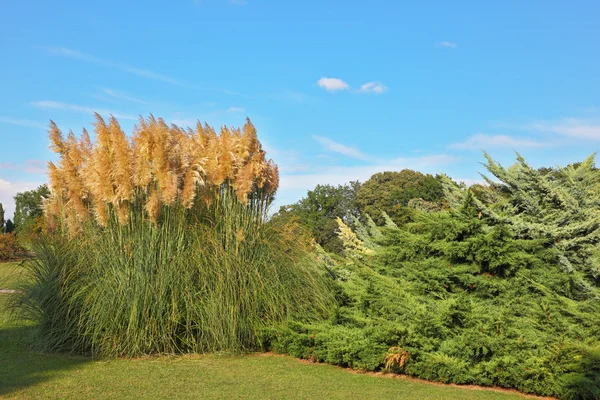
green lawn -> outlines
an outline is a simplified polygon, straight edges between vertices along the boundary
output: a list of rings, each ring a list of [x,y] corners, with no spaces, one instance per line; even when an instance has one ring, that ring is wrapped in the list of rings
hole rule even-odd
[[[19,262],[0,262],[0,289],[16,289],[18,282],[22,278],[22,274],[23,268]]]
[[[166,357],[142,359],[120,359],[104,361],[95,361],[88,358],[62,355],[45,355],[34,352],[30,348],[33,327],[23,321],[11,319],[6,307],[9,294],[1,294],[0,299],[0,398],[7,399],[78,399],[83,398],[106,399],[170,398],[177,399],[257,398],[264,399],[301,398],[356,399],[485,399],[520,399],[521,395],[488,390],[477,390],[429,384],[405,379],[395,379],[364,374],[356,374],[333,366],[309,364],[287,357],[271,355],[248,355],[244,356],[214,355],[187,357]],[[6,288],[14,287],[19,274],[15,272],[16,264],[0,264],[0,276]]]

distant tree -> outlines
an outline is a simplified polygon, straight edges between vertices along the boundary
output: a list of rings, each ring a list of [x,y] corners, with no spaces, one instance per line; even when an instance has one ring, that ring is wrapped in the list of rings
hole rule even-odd
[[[0,203],[0,233],[3,233],[4,231],[5,219],[4,221],[5,213],[2,203]]]
[[[443,190],[439,179],[431,175],[406,169],[399,172],[384,172],[375,174],[360,187],[357,196],[357,204],[362,211],[372,217],[379,226],[385,224],[381,212],[385,212],[397,223],[402,223],[409,219],[412,211],[406,207],[411,199],[421,199],[428,202],[441,204],[443,197]]]
[[[50,191],[46,185],[41,185],[37,189],[19,193],[14,197],[15,203],[14,225],[18,233],[28,233],[32,228],[36,222],[37,219],[43,215],[43,209],[42,204],[44,199],[50,195]]]
[[[356,200],[357,194],[361,184],[356,181],[348,184],[335,186],[327,185],[318,185],[307,193],[306,197],[294,204],[281,207],[278,213],[274,214],[273,219],[288,219],[294,217],[310,229],[316,241],[326,250],[330,252],[339,253],[343,252],[343,245],[337,233],[339,225],[335,218],[340,218],[347,224],[352,224],[352,217],[360,217],[360,212]]]
[[[5,228],[5,233],[10,233],[14,232],[15,228],[15,226],[13,222],[9,219],[6,221]]]

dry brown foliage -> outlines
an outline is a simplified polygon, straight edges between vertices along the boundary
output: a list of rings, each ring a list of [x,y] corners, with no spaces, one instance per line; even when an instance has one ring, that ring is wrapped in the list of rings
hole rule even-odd
[[[392,370],[394,368],[402,369],[404,367],[407,357],[408,359],[409,353],[400,347],[391,347],[386,355],[385,360],[386,364],[385,368],[388,370]]]

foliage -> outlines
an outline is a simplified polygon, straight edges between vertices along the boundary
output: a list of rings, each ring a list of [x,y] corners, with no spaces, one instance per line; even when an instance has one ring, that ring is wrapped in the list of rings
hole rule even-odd
[[[4,230],[5,233],[13,233],[15,230],[15,226],[11,219],[8,219],[6,222]]]
[[[366,221],[366,226],[368,233],[369,237],[373,239],[371,240],[377,241],[383,238],[383,234],[379,228],[368,214],[367,213],[365,217]]]
[[[4,233],[5,221],[5,212],[1,202],[0,204],[0,234]]]
[[[65,141],[56,125],[50,126],[53,149],[61,155],[58,167],[50,163],[51,195],[45,205],[51,234],[37,238],[33,243],[36,259],[27,264],[30,280],[23,288],[19,305],[38,326],[38,344],[44,349],[108,356],[215,351],[239,352],[260,347],[260,332],[291,317],[306,322],[326,315],[330,298],[311,251],[311,241],[296,224],[265,223],[267,208],[277,187],[277,168],[267,160],[249,120],[243,130],[223,128],[218,136],[211,127],[198,124],[196,132],[186,131],[153,118],[142,120],[130,143],[113,117],[108,125],[97,115],[96,133],[97,143],[92,144],[86,132],[79,141],[71,133]]]
[[[360,215],[356,199],[361,184],[356,181],[348,184],[335,187],[330,185],[318,185],[312,190],[308,191],[307,196],[294,204],[281,207],[278,213],[273,216],[274,220],[286,220],[295,217],[311,231],[317,243],[329,252],[341,254],[343,250],[343,244],[336,233],[338,226],[335,218],[340,218],[347,224],[352,223],[352,218]]]
[[[373,252],[358,236],[338,217],[336,220],[338,224],[338,236],[340,237],[344,250],[344,254],[348,257],[355,257],[360,258]],[[371,243],[365,229],[360,225],[363,229],[362,236]]]
[[[295,359],[268,354],[248,354],[244,355],[210,354],[199,356],[170,356],[132,359],[120,358],[93,362],[91,358],[54,354],[50,356],[37,352],[31,345],[33,327],[28,322],[13,318],[6,305],[10,295],[0,295],[0,399],[32,400],[58,398],[68,400],[87,398],[103,400],[113,399],[136,400],[141,398],[164,399],[172,398],[185,399],[264,398],[279,399],[302,398],[351,399],[396,398],[400,392],[404,398],[426,400],[477,400],[522,399],[518,393],[501,393],[495,390],[473,390],[466,388],[450,387],[409,380],[390,379],[362,374],[354,374],[332,366],[302,363]],[[5,265],[0,264],[0,279]]]
[[[516,238],[536,240],[544,240],[558,252],[559,263],[564,270],[569,273],[583,296],[594,296],[590,280],[596,284],[600,283],[600,264],[597,260],[597,248],[600,241],[600,173],[594,166],[595,155],[590,156],[583,162],[561,168],[555,173],[543,173],[529,166],[523,158],[517,154],[517,163],[510,168],[506,169],[485,154],[488,162],[485,167],[501,182],[495,182],[484,176],[491,188],[502,195],[493,203],[487,204],[473,197],[473,205],[491,224],[504,224],[510,227]],[[461,198],[463,192],[446,182],[451,198]]]
[[[600,391],[600,309],[598,279],[594,272],[599,265],[597,250],[597,222],[600,172],[593,167],[593,157],[573,167],[561,169],[558,175],[541,175],[518,157],[516,166],[504,170],[488,158],[488,168],[499,181],[470,190],[441,177],[451,209],[439,211],[415,209],[414,222],[379,228],[382,234],[374,255],[339,259],[330,268],[336,278],[338,306],[327,322],[292,324],[275,332],[270,339],[273,350],[305,358],[368,370],[381,370],[392,367],[413,376],[445,382],[511,387],[526,392],[569,399],[597,399]]]
[[[26,250],[22,247],[17,238],[13,233],[7,233],[5,234],[0,234],[0,261],[5,261],[14,260],[22,257],[26,254]]]
[[[441,201],[443,197],[443,190],[439,180],[430,175],[425,175],[419,172],[406,169],[399,172],[392,172],[388,171],[375,174],[368,180],[362,184],[357,194],[356,201],[362,213],[370,215],[378,225],[383,225],[384,221],[380,213],[385,212],[398,224],[412,220],[411,208],[407,208],[410,200],[418,198],[430,202],[439,204],[435,208],[441,207]]]
[[[38,222],[39,218],[43,216],[43,202],[51,195],[47,185],[41,185],[37,189],[19,193],[14,197],[15,205],[14,223],[17,233],[27,235],[36,230],[35,227]]]

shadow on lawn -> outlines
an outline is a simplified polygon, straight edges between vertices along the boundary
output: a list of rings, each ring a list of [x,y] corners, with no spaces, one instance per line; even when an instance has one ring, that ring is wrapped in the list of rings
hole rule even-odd
[[[0,326],[0,397],[30,387],[59,376],[82,365],[91,361],[89,358],[37,353],[31,349],[34,327],[28,326],[16,326],[5,328]]]

